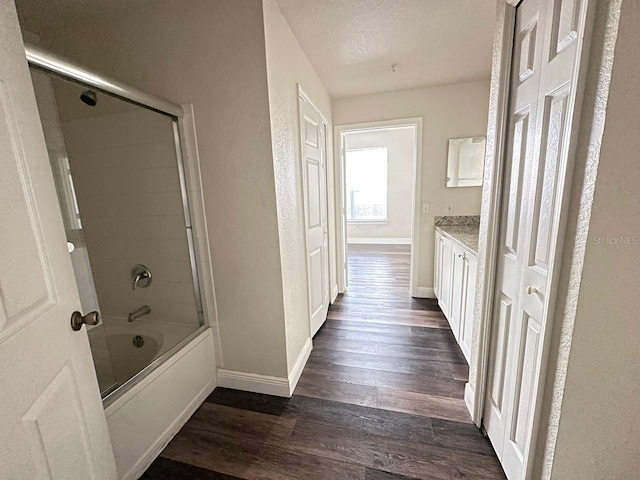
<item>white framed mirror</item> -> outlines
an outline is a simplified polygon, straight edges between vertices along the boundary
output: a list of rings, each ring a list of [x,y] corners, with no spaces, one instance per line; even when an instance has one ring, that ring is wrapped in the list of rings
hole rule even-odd
[[[485,151],[486,137],[482,136],[476,136],[472,137],[456,138],[449,139],[446,187],[462,187],[481,186],[482,182]]]

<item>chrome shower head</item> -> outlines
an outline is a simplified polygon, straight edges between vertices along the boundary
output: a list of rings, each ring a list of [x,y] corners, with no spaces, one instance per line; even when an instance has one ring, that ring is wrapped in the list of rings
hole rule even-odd
[[[92,107],[97,105],[97,95],[95,91],[91,90],[85,90],[80,96],[81,101],[86,104]]]

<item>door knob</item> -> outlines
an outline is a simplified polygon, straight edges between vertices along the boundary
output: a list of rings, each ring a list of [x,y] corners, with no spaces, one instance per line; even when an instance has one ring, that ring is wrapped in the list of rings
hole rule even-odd
[[[539,293],[539,289],[533,286],[528,286],[526,290],[526,293],[530,295]]]
[[[94,326],[100,323],[101,317],[99,312],[93,311],[83,316],[79,311],[74,311],[71,317],[71,327],[74,332],[80,330],[83,324]]]

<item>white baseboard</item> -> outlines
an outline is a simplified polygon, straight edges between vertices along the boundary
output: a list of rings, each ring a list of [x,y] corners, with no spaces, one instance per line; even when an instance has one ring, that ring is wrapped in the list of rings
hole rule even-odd
[[[290,390],[289,381],[287,378],[262,375],[222,369],[217,369],[217,380],[218,386],[227,388],[277,396],[286,397],[290,396]]]
[[[349,238],[347,241],[348,244],[406,244],[411,245],[411,238]]]
[[[289,374],[289,395],[290,397],[293,393],[310,355],[312,350],[312,339],[308,338],[293,367],[291,372]]]
[[[477,423],[474,417],[474,404],[475,392],[467,381],[465,385],[464,394],[464,398],[465,404],[471,416],[474,423]]]
[[[278,377],[220,369],[217,370],[217,386],[251,392],[284,397],[291,397],[309,357],[312,350],[312,341],[310,337],[305,344],[296,361],[288,378]]]
[[[421,298],[436,298],[433,288],[423,287],[419,287],[415,289],[415,293],[412,297]]]

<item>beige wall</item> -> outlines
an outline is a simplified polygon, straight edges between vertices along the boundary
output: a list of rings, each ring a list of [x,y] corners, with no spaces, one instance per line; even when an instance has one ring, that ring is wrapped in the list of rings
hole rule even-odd
[[[589,186],[595,178],[595,188],[584,254],[584,261],[578,296],[565,380],[553,459],[551,473],[552,479],[622,479],[637,478],[640,467],[640,380],[638,375],[640,363],[640,332],[638,288],[640,284],[640,214],[638,188],[640,181],[640,165],[637,160],[640,149],[640,106],[636,100],[640,95],[640,46],[637,41],[637,33],[640,28],[640,3],[623,1],[614,62],[599,161],[595,169],[587,169],[584,184]],[[589,191],[581,193],[582,204]],[[601,11],[601,19],[605,20],[607,12]]]
[[[42,45],[83,65],[178,103],[193,103],[195,115],[207,221],[209,231],[222,352],[222,367],[231,370],[282,377],[287,375],[282,277],[272,157],[262,7],[260,0],[193,2],[186,9],[183,2],[142,0],[134,2],[111,2],[101,15],[90,15],[83,9],[61,11],[49,16],[39,15],[39,1],[19,0],[18,5],[22,26],[40,36]]]
[[[387,223],[347,223],[347,239],[353,239],[364,238],[411,239],[412,234],[411,215],[412,211],[413,167],[413,162],[415,146],[415,128],[411,127],[348,134],[345,139],[346,150],[379,147],[387,147]]]
[[[448,138],[485,135],[488,115],[489,81],[425,88],[333,100],[333,120],[335,125],[339,125],[423,116],[422,188],[421,203],[430,203],[430,214],[420,214],[420,248],[418,288],[433,289],[434,225],[434,215],[443,215],[446,203],[454,203],[454,213],[458,215],[477,215],[480,211],[481,187],[447,189],[445,185]]]
[[[325,89],[289,27],[275,0],[263,0],[264,12],[269,100],[272,134],[273,160],[275,175],[278,224],[280,244],[287,346],[287,362],[290,373],[310,335],[307,281],[306,248],[304,232],[304,218],[298,106],[298,84],[328,121],[328,145],[332,143],[331,102]],[[333,187],[333,170],[332,149],[328,148],[327,156],[329,196],[330,254],[334,257],[335,245]],[[335,258],[333,258],[330,279],[332,289],[336,284]]]

